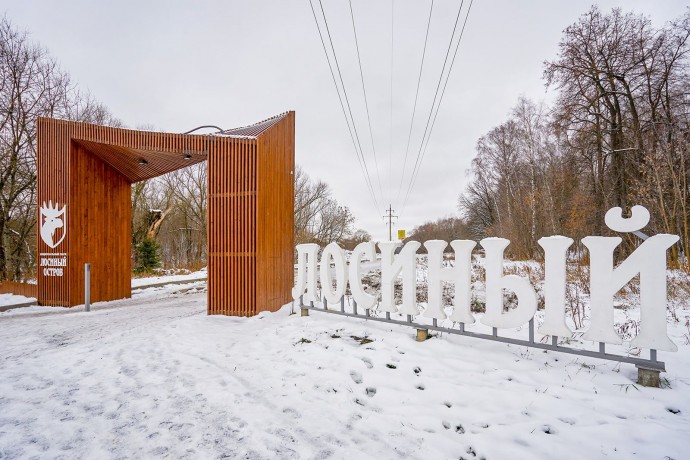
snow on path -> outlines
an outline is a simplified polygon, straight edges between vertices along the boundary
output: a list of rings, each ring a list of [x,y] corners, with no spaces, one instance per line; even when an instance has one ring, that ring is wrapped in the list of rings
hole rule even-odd
[[[187,282],[192,283],[205,281],[207,278],[207,272],[205,268],[201,270],[182,275],[174,275],[154,276],[135,278],[131,279],[131,285],[133,290],[133,294],[136,295],[142,290],[141,286],[156,285],[163,285],[163,283],[176,283]],[[0,294],[0,307],[20,304],[32,302],[36,302],[36,298],[32,298],[11,294]]]
[[[148,277],[132,278],[131,285],[133,289],[143,286],[153,284],[165,282],[175,282],[186,281],[205,280],[207,277],[207,273],[206,268],[202,270],[182,275],[146,276]]]
[[[634,388],[635,367],[455,336],[440,336],[423,343],[415,343],[412,329],[314,312],[308,319],[290,314],[290,308],[248,319],[206,315],[206,293],[173,294],[152,290],[133,299],[93,305],[94,311],[55,309],[55,313],[0,315],[0,458],[355,458],[359,459],[416,458],[423,459],[586,458],[687,458],[690,429],[690,348],[680,343],[678,354],[664,353],[671,389]],[[351,336],[374,340],[363,344]]]

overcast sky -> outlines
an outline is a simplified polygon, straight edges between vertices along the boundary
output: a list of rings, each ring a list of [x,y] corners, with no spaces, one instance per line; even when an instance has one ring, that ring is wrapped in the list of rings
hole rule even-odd
[[[457,197],[464,189],[477,138],[504,120],[520,94],[538,101],[553,100],[542,79],[542,61],[555,58],[562,30],[590,8],[592,1],[517,1],[475,0],[416,184],[404,209],[401,205],[417,155],[460,1],[435,0],[426,57],[405,177],[398,197],[429,8],[432,0],[352,0],[377,159],[372,152],[348,1],[322,0],[360,139],[380,208],[376,210],[357,159],[321,44],[308,0],[183,2],[141,0],[125,2],[1,0],[2,9],[11,20],[49,50],[76,82],[110,108],[128,127],[151,126],[163,131],[183,132],[204,123],[229,128],[247,125],[287,110],[296,110],[296,160],[311,176],[328,182],[336,199],[353,210],[357,227],[366,229],[378,239],[387,237],[382,208],[390,202],[400,218],[395,227],[409,230],[426,221],[457,214]],[[616,6],[646,14],[658,25],[682,15],[685,1],[618,1],[595,2],[604,12]],[[393,94],[391,99],[391,30],[393,34]],[[469,4],[466,0],[461,21]]]

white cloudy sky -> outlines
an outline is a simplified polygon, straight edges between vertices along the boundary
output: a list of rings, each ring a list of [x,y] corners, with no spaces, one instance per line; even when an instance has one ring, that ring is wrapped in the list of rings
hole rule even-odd
[[[44,45],[81,86],[88,89],[130,127],[149,125],[168,132],[183,132],[202,124],[214,124],[227,128],[250,124],[286,110],[297,111],[296,160],[313,177],[328,181],[336,198],[354,211],[357,227],[368,229],[377,239],[387,235],[381,209],[375,209],[359,166],[322,49],[308,0],[240,1],[64,1],[1,0],[1,9],[14,23]],[[344,0],[322,0],[377,197],[382,206],[391,202],[400,218],[397,227],[409,229],[422,222],[457,213],[457,197],[464,187],[477,138],[503,120],[520,95],[547,101],[553,97],[541,80],[543,60],[554,58],[562,30],[590,8],[591,1],[542,1],[475,0],[417,183],[404,210],[397,201],[430,0],[352,0],[373,129],[381,187],[371,151],[348,2]],[[459,4],[457,0],[436,0],[403,192],[403,196],[425,125]],[[603,11],[618,5],[650,16],[657,25],[679,16],[684,12],[685,1],[617,1],[596,2]],[[391,140],[391,3],[394,7],[392,147]]]

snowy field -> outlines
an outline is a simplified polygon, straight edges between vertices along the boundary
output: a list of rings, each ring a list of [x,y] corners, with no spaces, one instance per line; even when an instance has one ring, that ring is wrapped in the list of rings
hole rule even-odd
[[[0,458],[221,458],[476,459],[690,458],[690,352],[684,323],[669,323],[671,335],[680,347],[679,353],[659,353],[667,368],[664,390],[638,387],[634,366],[442,334],[422,343],[414,342],[414,329],[313,312],[309,318],[290,314],[291,307],[250,318],[207,316],[204,282],[192,285],[145,289],[131,299],[94,305],[90,314],[79,307],[72,309],[33,307],[0,313]]]

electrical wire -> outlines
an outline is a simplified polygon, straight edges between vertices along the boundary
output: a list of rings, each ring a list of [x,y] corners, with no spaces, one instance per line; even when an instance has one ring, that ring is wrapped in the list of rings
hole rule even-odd
[[[322,1],[318,0],[323,22],[330,47],[330,53],[312,0],[309,0],[310,5],[340,104],[360,167],[376,210],[382,209],[378,199],[361,142],[345,85]],[[429,146],[430,140],[464,33],[473,2],[470,0],[461,30],[455,42],[460,17],[464,6],[464,0],[461,0],[428,116],[402,205],[402,215],[413,190]],[[434,0],[431,0],[422,56],[418,78],[400,182],[395,200],[399,207],[402,193],[414,125],[426,54],[434,5]],[[385,201],[386,197],[383,190],[380,170],[376,150],[360,51],[352,0],[349,0],[349,5],[366,113],[372,152],[374,159],[380,197]],[[392,160],[393,154],[394,59],[395,43],[395,17],[394,0],[391,0],[390,101],[388,193],[392,202],[393,184]],[[455,43],[455,49],[449,64],[449,55]]]
[[[466,16],[460,33],[458,42],[455,49],[449,72],[444,83],[443,89],[432,122],[422,156],[420,164],[424,159],[430,139],[440,107],[441,102],[443,99],[454,63],[459,49],[460,42],[462,39],[467,21],[473,2],[473,0],[470,0]]]
[[[447,86],[459,48],[473,3],[473,0],[470,0],[461,31],[455,49],[448,73],[446,77],[439,101],[435,111],[429,132],[423,150],[419,164],[421,169],[421,164],[425,157],[431,135]],[[403,211],[407,203],[407,201],[416,181],[416,179],[419,173],[419,168],[413,178],[408,195],[403,204]]]
[[[340,103],[343,115],[344,115],[348,129],[362,173],[369,190],[376,212],[379,212],[380,207],[376,198],[371,182],[366,163],[361,151],[361,144],[358,151],[358,146],[359,142],[355,140],[355,136],[353,133],[353,128],[351,124],[346,112],[342,97],[336,79],[331,60],[328,53],[323,35],[316,14],[312,1],[313,0],[309,0],[310,5],[317,28],[324,52],[326,56],[329,68]],[[321,4],[322,14],[325,15]],[[336,59],[333,48],[334,60]],[[343,85],[343,93],[345,93],[345,89]],[[351,121],[354,125],[354,120]]]
[[[393,145],[393,81],[394,59],[394,19],[395,15],[394,4],[394,0],[391,0],[391,39],[390,84],[390,122],[389,145],[389,169],[388,173],[389,181],[389,194],[391,189],[392,167]]]
[[[434,4],[434,0],[431,0],[431,2],[425,37],[424,45],[416,89],[412,115],[405,154],[400,182],[396,196],[396,204],[399,204],[405,174],[407,159],[408,159],[411,137],[413,129],[418,98],[421,83],[421,79],[424,65],[430,27]]]
[[[412,186],[417,173],[425,142],[438,97],[441,85],[452,47],[455,37],[459,21],[464,4],[464,0],[461,0],[460,6],[457,13],[453,29],[442,67],[439,77],[431,107],[417,155],[407,190],[405,199],[403,203],[403,210],[408,200]]]
[[[360,53],[358,42],[354,15],[351,0],[349,0],[349,4],[352,22],[353,31],[355,42],[360,74],[363,93],[370,137],[373,156],[375,164],[380,194],[383,200],[383,192],[380,173],[377,158],[373,134],[366,90]]]
[[[377,204],[377,209],[381,209],[380,204],[379,206],[374,192],[370,174],[366,163],[366,159],[363,154],[363,151],[358,133],[347,94],[342,75],[335,50],[322,2],[322,0],[319,0],[319,3],[330,44],[334,60],[338,74],[347,108],[352,122],[352,126],[362,159],[368,180],[371,189],[374,196],[374,200]]]

